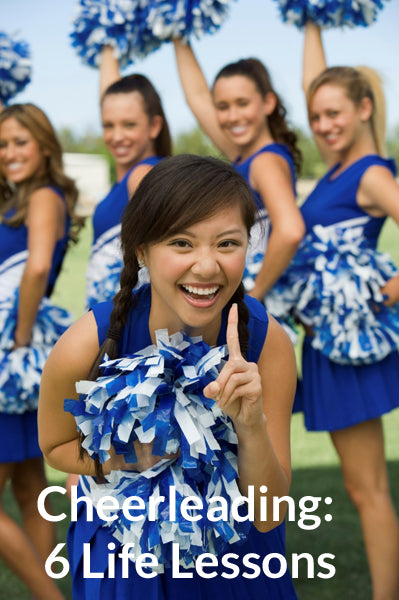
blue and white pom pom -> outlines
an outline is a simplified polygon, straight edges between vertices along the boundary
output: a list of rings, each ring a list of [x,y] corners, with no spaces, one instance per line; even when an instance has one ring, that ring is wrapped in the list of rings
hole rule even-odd
[[[84,63],[93,67],[98,67],[100,63],[100,56],[103,47],[108,45],[113,47],[115,56],[119,62],[122,69],[133,62],[135,57],[142,56],[156,49],[162,43],[154,39],[147,25],[147,19],[150,6],[141,0],[78,0],[76,7],[76,13],[73,23],[73,30],[71,34],[72,44]]]
[[[370,247],[362,234],[364,227],[328,227],[316,226],[304,239],[292,263],[276,286],[275,302],[279,291],[283,293],[284,301],[281,310],[288,318],[294,314],[303,322],[313,325],[314,335],[312,345],[333,361],[342,364],[367,364],[380,361],[397,348],[399,341],[399,304],[389,308],[385,305],[381,289],[389,279],[398,273],[388,255],[380,253]]]
[[[119,509],[118,520],[105,524],[120,543],[135,542],[135,558],[142,553],[151,552],[157,556],[159,564],[170,565],[172,557],[172,541],[179,542],[181,564],[187,567],[192,566],[196,557],[203,552],[219,553],[229,544],[245,539],[250,526],[249,522],[235,522],[229,511],[229,519],[209,522],[205,514],[209,499],[218,496],[225,498],[230,509],[232,502],[240,496],[236,480],[238,476],[236,454],[237,437],[230,419],[202,391],[205,386],[216,378],[223,363],[225,347],[211,349],[199,338],[191,339],[181,333],[169,337],[166,330],[157,331],[157,344],[132,355],[106,362],[102,366],[104,375],[93,381],[78,382],[79,401],[65,399],[65,409],[74,415],[78,428],[84,436],[83,446],[90,456],[104,462],[108,459],[111,446],[130,463],[137,462],[134,441],[152,445],[152,454],[158,457],[174,453],[174,458],[160,460],[155,466],[140,473],[128,471],[112,471],[107,484],[98,484],[91,478],[84,478],[85,491],[95,502],[107,492],[117,497],[121,506],[125,498],[139,495],[146,507],[144,520],[132,522]],[[205,508],[200,521],[190,522],[178,515],[175,521],[170,519],[170,488],[175,491],[178,506],[187,495],[197,497]],[[150,501],[164,496],[157,518],[149,521],[147,509]]]
[[[316,24],[321,28],[330,28],[346,26],[351,27],[361,26],[365,27],[369,26],[376,20],[378,12],[384,8],[384,4],[389,0],[274,0],[278,3],[280,15],[283,21],[294,25],[300,29],[304,27],[308,20]]]
[[[32,338],[29,346],[20,347],[12,351],[17,320],[18,302],[18,295],[13,298],[0,302],[0,411],[7,413],[21,413],[37,409],[41,375],[45,363],[52,348],[58,339],[72,323],[69,313],[63,309],[54,305],[46,298],[41,301],[32,333]]]
[[[5,105],[17,94],[22,91],[31,80],[31,62],[29,45],[24,40],[17,40],[11,37],[4,32],[0,32],[0,101]]]
[[[151,0],[149,3],[151,6],[148,17],[148,25],[152,32],[155,38],[163,41],[173,39],[179,37],[186,41],[192,36],[199,38],[206,34],[212,34],[217,32],[229,14],[230,6],[233,0]]]
[[[228,14],[231,0],[78,0],[71,36],[73,46],[85,64],[95,67],[99,66],[101,50],[106,45],[113,46],[115,56],[123,68],[159,48],[163,42],[180,36],[186,41],[191,34],[199,38],[205,33],[213,33],[218,30]]]

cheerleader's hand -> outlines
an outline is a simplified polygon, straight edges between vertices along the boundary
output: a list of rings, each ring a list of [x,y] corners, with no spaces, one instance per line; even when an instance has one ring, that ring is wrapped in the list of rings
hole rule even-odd
[[[258,426],[263,417],[263,408],[261,380],[257,364],[247,362],[241,354],[238,331],[238,312],[237,305],[233,304],[229,312],[226,336],[229,353],[229,358],[215,381],[207,385],[203,391],[205,396],[214,399],[217,404],[232,420],[235,426],[242,426],[247,427]]]
[[[384,304],[387,306],[392,306],[399,302],[399,275],[398,275],[388,280],[384,287],[381,288],[381,292],[385,297]]]

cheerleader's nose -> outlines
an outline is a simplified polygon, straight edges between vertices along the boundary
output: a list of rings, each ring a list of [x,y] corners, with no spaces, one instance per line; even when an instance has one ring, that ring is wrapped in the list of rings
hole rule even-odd
[[[212,252],[201,252],[196,258],[193,264],[191,269],[193,274],[198,275],[205,279],[212,277],[220,272],[220,266],[218,262]]]

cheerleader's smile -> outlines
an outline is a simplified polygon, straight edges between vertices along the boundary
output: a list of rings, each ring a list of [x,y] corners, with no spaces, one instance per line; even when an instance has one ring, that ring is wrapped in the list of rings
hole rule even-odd
[[[188,303],[195,307],[202,308],[208,308],[216,302],[221,286],[219,285],[201,284],[196,283],[192,284],[183,284],[180,286],[185,297]]]

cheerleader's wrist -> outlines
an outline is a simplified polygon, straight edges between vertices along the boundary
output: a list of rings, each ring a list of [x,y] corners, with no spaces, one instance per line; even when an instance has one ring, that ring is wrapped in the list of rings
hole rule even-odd
[[[246,423],[240,422],[237,423],[233,421],[235,430],[238,440],[239,445],[246,444],[244,445],[250,444],[257,440],[258,437],[263,439],[266,434],[267,436],[266,417],[263,413],[259,418],[255,418],[249,422]]]
[[[14,347],[16,348],[29,346],[31,339],[31,332],[29,332],[29,334],[25,333],[21,333],[16,330],[14,341]]]

